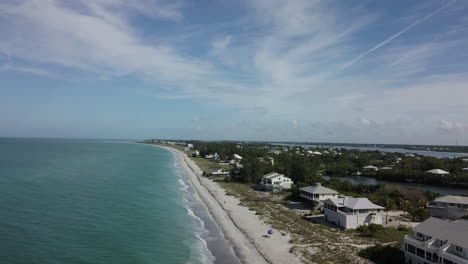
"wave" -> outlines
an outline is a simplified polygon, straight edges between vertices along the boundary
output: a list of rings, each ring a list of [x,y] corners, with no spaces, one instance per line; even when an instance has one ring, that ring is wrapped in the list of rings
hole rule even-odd
[[[205,223],[200,217],[196,215],[194,205],[196,204],[194,194],[191,189],[189,184],[186,182],[189,180],[187,175],[185,171],[180,164],[181,160],[177,159],[174,165],[178,178],[177,180],[180,186],[181,194],[181,198],[189,216],[193,218],[195,226],[194,236],[197,242],[190,244],[191,250],[191,254],[190,260],[185,264],[213,264],[216,258],[209,249],[207,242],[205,239],[209,239],[209,230],[206,228]]]

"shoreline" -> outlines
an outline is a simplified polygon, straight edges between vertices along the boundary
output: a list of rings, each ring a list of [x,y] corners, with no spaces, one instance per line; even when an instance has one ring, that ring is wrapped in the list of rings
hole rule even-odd
[[[278,230],[274,230],[274,234],[269,238],[263,237],[271,227],[262,221],[254,212],[243,206],[238,205],[240,202],[238,198],[226,195],[225,190],[215,182],[202,176],[202,170],[184,153],[176,149],[169,147],[157,145],[151,145],[169,150],[175,154],[178,160],[187,174],[192,187],[200,201],[219,228],[226,241],[231,244],[234,255],[238,258],[241,263],[269,263],[273,264],[278,263],[301,263],[300,257],[290,252],[292,246],[289,242],[291,236],[287,235],[281,236]]]

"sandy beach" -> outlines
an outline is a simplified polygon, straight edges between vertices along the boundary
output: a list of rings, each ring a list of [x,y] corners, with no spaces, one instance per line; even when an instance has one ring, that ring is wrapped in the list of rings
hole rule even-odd
[[[225,191],[216,183],[207,178],[202,177],[202,170],[184,153],[178,150],[167,147],[163,147],[175,153],[188,175],[193,188],[196,192],[196,194],[211,216],[219,226],[226,240],[232,244],[235,254],[242,263],[301,263],[300,257],[290,252],[292,246],[289,242],[290,238],[288,234],[282,235],[279,230],[273,229],[273,234],[269,238],[264,236],[271,227],[263,222],[254,212],[243,206],[239,205],[240,201],[235,197],[227,195]]]

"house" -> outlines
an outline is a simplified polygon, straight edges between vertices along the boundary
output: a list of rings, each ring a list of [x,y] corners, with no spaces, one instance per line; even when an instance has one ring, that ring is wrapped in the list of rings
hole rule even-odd
[[[274,150],[269,150],[268,153],[271,154],[279,155],[281,152],[280,150],[276,150],[272,149]]]
[[[451,221],[431,217],[418,225],[412,229],[413,235],[406,235],[404,241],[402,248],[405,254],[405,264],[412,264],[436,263],[451,264],[468,264],[468,221],[463,220]]]
[[[434,199],[434,201],[427,203],[426,208],[431,212],[432,216],[443,218],[452,219],[459,219],[464,216],[468,214],[468,197],[447,195],[447,196],[438,197]]]
[[[410,157],[414,158],[415,156],[415,155],[411,153],[407,153],[406,152],[405,157]]]
[[[379,170],[392,170],[393,168],[393,167],[389,165],[390,166],[384,166],[379,168]]]
[[[213,176],[220,177],[229,176],[230,174],[230,172],[228,171],[222,170],[224,169],[214,168],[216,169],[211,169],[210,175],[211,174]]]
[[[290,178],[286,177],[282,174],[276,173],[277,172],[273,172],[267,174],[263,176],[260,183],[260,187],[262,190],[269,191],[280,191],[284,189],[290,189],[293,183],[293,182]]]
[[[379,206],[372,203],[366,198],[356,198],[347,197],[343,198],[326,200],[324,203],[324,208],[325,220],[335,224],[345,229],[354,229],[360,226],[371,224],[382,224],[383,220],[383,213],[384,207]]]
[[[242,160],[242,157],[240,156],[241,155],[235,154],[233,156],[235,160],[239,160],[238,161]]]
[[[365,166],[364,165],[363,170],[369,170],[378,171],[379,170],[378,167],[371,165],[367,165],[369,166]]]
[[[195,146],[192,144],[187,144],[187,146],[190,150],[191,149]]]
[[[315,185],[306,187],[300,189],[300,197],[301,197],[308,200],[316,202],[321,202],[330,199],[334,199],[338,198],[338,192],[332,189],[322,186],[321,183],[316,183]]]
[[[274,158],[270,157],[266,157],[270,162],[272,167],[273,165],[274,167]]]
[[[463,158],[462,160],[463,162],[467,162],[468,164],[468,158]]]
[[[195,150],[193,154],[196,156],[194,157],[199,157],[200,156],[200,152],[197,150]]]
[[[428,173],[441,175],[445,175],[450,173],[449,172],[439,169],[433,169],[425,172]]]
[[[464,172],[468,172],[468,166],[467,168],[463,168],[462,171]]]

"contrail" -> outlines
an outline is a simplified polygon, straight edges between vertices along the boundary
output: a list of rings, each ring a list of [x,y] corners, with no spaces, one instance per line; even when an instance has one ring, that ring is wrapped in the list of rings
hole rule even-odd
[[[452,4],[458,0],[454,0],[444,5],[438,9],[432,12],[420,19],[414,22],[399,32],[391,36],[385,40],[379,43],[370,49],[364,52],[343,66],[341,70],[343,70],[349,67],[358,61],[365,56],[374,51],[387,44],[399,36],[412,28],[417,25],[425,21],[438,13]]]

